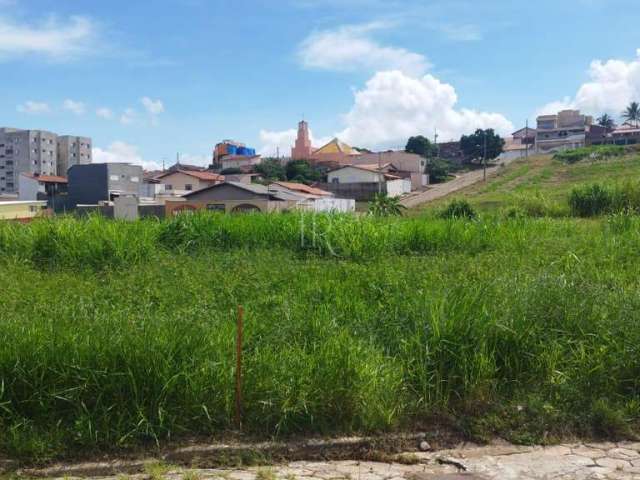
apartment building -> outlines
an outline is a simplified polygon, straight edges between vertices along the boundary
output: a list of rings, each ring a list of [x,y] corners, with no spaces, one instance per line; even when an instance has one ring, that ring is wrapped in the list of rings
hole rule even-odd
[[[564,110],[554,115],[544,115],[537,117],[537,125],[535,145],[536,153],[551,153],[562,150],[582,147],[585,146],[588,132],[593,120],[592,116],[582,115],[579,110]]]
[[[20,174],[55,175],[65,176],[69,167],[76,164],[86,164],[92,162],[91,139],[85,137],[59,136],[54,133],[42,130],[25,130],[13,128],[0,128],[0,194],[18,194]]]
[[[0,128],[0,194],[17,193],[19,184],[19,174],[24,173],[47,175],[57,175],[57,134],[40,130],[22,130],[10,128]]]
[[[67,176],[67,171],[72,165],[83,164],[89,164],[92,160],[92,144],[91,139],[87,137],[69,136],[59,136],[57,140],[57,170],[58,175]]]

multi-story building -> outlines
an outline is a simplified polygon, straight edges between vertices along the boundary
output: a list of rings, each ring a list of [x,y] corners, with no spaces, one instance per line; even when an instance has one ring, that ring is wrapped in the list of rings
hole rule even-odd
[[[91,139],[86,137],[68,136],[59,136],[57,140],[57,175],[66,176],[68,168],[74,165],[91,163],[92,159],[92,150]]]
[[[22,130],[10,128],[0,128],[0,193],[18,193],[19,175],[23,173],[28,173],[46,175],[57,175],[57,137],[54,133],[38,130]]]
[[[589,129],[593,122],[593,117],[580,114],[580,110],[564,110],[554,115],[542,115],[537,118],[537,127],[535,145],[536,153],[550,153],[562,150],[583,147],[586,143],[586,139]]]
[[[143,170],[141,166],[127,163],[117,163],[97,163],[72,165],[68,171],[68,190],[70,206],[75,208],[78,204],[89,205],[94,205],[104,201],[113,201],[115,197],[129,195],[139,197],[143,178]]]
[[[66,170],[69,166],[82,163],[90,163],[92,159],[91,150],[91,139],[83,137],[59,137],[54,133],[41,130],[26,130],[11,128],[0,128],[0,194],[11,194],[18,193],[19,187],[19,177],[21,173],[44,175],[66,175]]]

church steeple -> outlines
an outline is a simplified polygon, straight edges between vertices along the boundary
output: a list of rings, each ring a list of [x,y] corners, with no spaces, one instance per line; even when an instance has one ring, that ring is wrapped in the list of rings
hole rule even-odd
[[[305,160],[310,159],[312,153],[312,149],[311,142],[309,137],[308,124],[306,121],[303,120],[298,123],[298,131],[296,141],[294,146],[292,150],[291,156],[293,160]]]

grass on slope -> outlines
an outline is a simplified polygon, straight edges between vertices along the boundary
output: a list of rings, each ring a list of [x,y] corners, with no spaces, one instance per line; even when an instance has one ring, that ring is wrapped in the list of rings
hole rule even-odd
[[[434,202],[422,206],[410,213],[417,215],[424,211],[440,208],[454,197],[464,198],[481,211],[498,211],[533,201],[545,204],[553,215],[568,215],[567,199],[572,188],[585,183],[620,183],[640,178],[640,155],[634,154],[618,158],[597,161],[585,160],[572,164],[563,163],[548,156],[532,156],[528,161],[522,160],[515,161],[506,167],[495,177],[489,179],[487,183],[479,183]]]
[[[158,223],[123,223],[100,220],[47,222],[6,230],[0,272],[0,339],[0,450],[17,457],[40,460],[64,454],[119,448],[189,436],[220,434],[233,426],[233,352],[235,308],[242,303],[246,311],[245,431],[265,437],[298,433],[340,433],[382,431],[444,422],[475,439],[499,434],[520,442],[546,441],[571,433],[617,437],[639,432],[640,421],[640,220],[632,217],[591,220],[434,221],[404,220],[339,224],[335,234],[344,238],[339,250],[361,254],[338,257],[327,249],[302,249],[297,216],[197,216]],[[456,248],[429,248],[434,237],[441,246],[459,237]]]

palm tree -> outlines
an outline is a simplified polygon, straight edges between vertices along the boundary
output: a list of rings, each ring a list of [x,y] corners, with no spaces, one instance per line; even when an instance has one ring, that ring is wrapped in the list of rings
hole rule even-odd
[[[634,101],[630,103],[630,104],[622,115],[622,117],[630,123],[637,127],[640,125],[640,104]]]
[[[611,130],[615,127],[615,123],[612,117],[606,113],[605,113],[597,119],[598,125],[603,127],[607,129],[607,130]]]
[[[380,193],[375,195],[374,199],[369,204],[369,208],[368,210],[370,215],[379,216],[401,216],[406,207],[400,203],[399,197],[390,197],[383,193]]]

